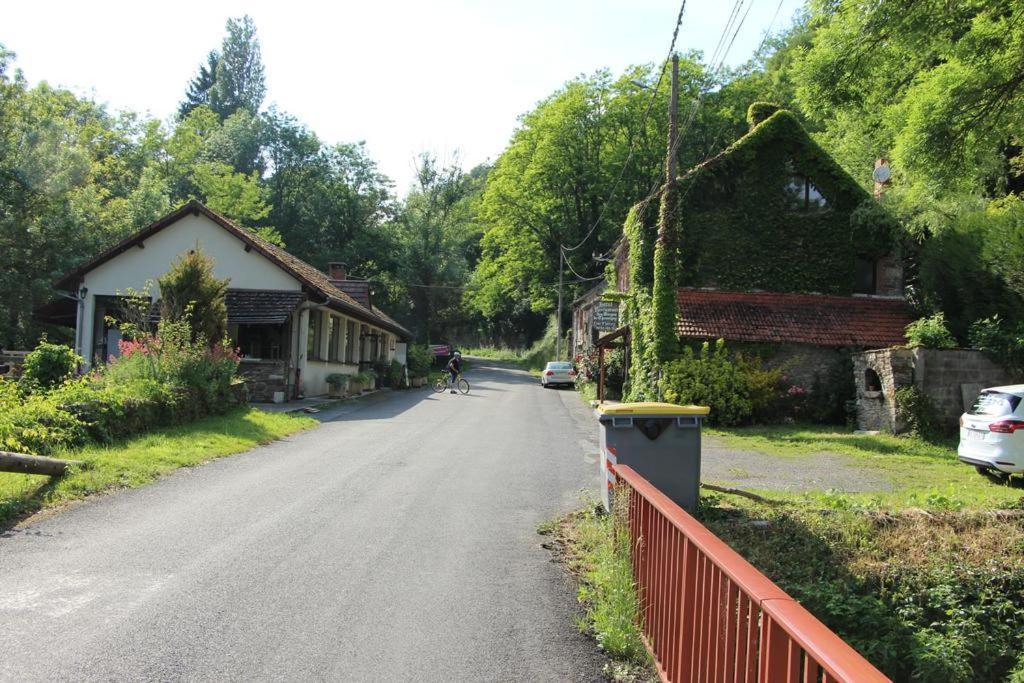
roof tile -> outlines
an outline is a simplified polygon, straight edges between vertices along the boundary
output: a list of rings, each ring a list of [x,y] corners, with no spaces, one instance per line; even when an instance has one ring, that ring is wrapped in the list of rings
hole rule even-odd
[[[678,318],[677,329],[680,337],[754,342],[799,343],[833,347],[851,346],[874,348],[905,344],[904,329],[913,319],[904,300],[770,292],[739,292],[683,288],[677,291]]]

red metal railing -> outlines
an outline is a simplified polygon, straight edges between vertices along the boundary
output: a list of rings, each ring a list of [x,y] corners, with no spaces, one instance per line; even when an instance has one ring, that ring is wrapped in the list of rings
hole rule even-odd
[[[759,571],[630,467],[618,464],[614,472],[628,488],[628,500],[617,499],[615,505],[627,504],[633,568],[640,601],[642,630],[663,681],[707,682],[814,683],[886,681],[890,680]]]

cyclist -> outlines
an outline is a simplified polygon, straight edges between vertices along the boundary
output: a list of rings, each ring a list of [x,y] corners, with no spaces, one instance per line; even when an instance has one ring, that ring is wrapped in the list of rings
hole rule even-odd
[[[447,370],[450,376],[451,386],[451,393],[456,394],[457,381],[459,376],[461,373],[461,352],[455,350],[446,367]]]

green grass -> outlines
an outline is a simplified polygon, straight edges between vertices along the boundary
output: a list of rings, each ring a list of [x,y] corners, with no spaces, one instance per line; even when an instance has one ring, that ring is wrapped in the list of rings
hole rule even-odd
[[[919,438],[887,435],[861,435],[827,426],[794,425],[719,429],[706,429],[705,433],[720,438],[726,446],[740,450],[754,450],[788,459],[812,458],[821,453],[838,454],[851,466],[868,469],[880,475],[892,484],[893,492],[842,494],[829,491],[796,494],[776,491],[759,491],[777,497],[806,499],[817,504],[832,507],[855,506],[879,508],[917,507],[939,509],[975,509],[1009,507],[1018,504],[1024,497],[1024,482],[1018,477],[1010,482],[1001,482],[978,474],[972,467],[957,461],[955,441],[927,442]]]
[[[943,681],[1000,681],[1016,668],[1024,676],[1024,660],[1018,660],[1024,624],[1024,528],[1019,511],[999,515],[978,511],[879,511],[860,509],[822,509],[806,502],[769,507],[732,496],[705,496],[699,513],[704,524],[894,680]]]
[[[585,507],[563,518],[544,523],[538,529],[538,533],[552,537],[553,542],[544,545],[555,551],[567,568],[579,580],[578,599],[586,613],[577,623],[582,631],[594,637],[600,647],[613,660],[609,673],[614,680],[655,679],[649,654],[643,644],[638,624],[638,604],[630,562],[628,537],[623,513],[617,516],[603,514],[594,500]]]
[[[115,488],[133,488],[147,484],[180,467],[195,465],[217,458],[243,451],[315,425],[315,420],[290,414],[268,413],[252,408],[236,410],[222,416],[211,417],[186,425],[155,431],[150,434],[107,446],[94,445],[77,451],[57,455],[87,462],[89,466],[57,479],[42,476],[0,473],[0,529],[33,512]]]

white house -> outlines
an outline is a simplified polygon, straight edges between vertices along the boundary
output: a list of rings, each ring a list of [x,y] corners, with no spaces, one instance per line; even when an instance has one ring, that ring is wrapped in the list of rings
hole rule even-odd
[[[345,264],[331,263],[329,275],[193,200],[90,260],[56,282],[57,289],[66,292],[66,299],[43,308],[37,317],[75,326],[75,350],[85,359],[86,367],[118,354],[118,331],[119,300],[127,291],[148,289],[153,301],[160,299],[156,282],[182,254],[197,248],[213,259],[215,276],[229,279],[227,298],[229,334],[243,356],[240,372],[249,378],[253,400],[271,400],[276,392],[286,400],[297,396],[327,393],[326,377],[333,373],[352,374],[397,359],[404,364],[409,331],[372,304],[369,282],[347,279]]]

